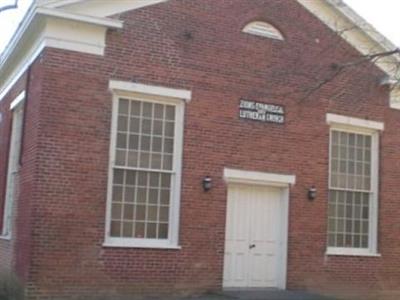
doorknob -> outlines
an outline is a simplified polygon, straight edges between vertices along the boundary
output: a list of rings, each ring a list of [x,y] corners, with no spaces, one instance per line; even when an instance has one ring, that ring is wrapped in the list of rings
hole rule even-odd
[[[249,244],[249,249],[252,249],[256,247],[256,245],[255,244],[251,244],[250,246]]]

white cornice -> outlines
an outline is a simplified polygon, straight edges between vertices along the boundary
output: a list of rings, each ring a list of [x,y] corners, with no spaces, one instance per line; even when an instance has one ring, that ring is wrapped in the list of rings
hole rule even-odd
[[[97,0],[34,0],[17,31],[0,57],[0,102],[7,93],[42,51],[46,47],[77,51],[97,55],[103,55],[104,53],[107,29],[119,29],[124,25],[119,20],[108,18],[108,16],[135,9],[167,1],[169,0],[121,0],[105,1],[100,4]]]
[[[114,19],[86,16],[32,5],[28,11],[20,26],[3,53],[0,59],[0,102],[20,77],[28,68],[45,47],[64,49],[97,55],[103,55],[106,44],[105,40],[107,29],[117,29],[122,28],[123,22]]]
[[[53,4],[53,7],[57,7],[65,11],[87,15],[95,16],[100,17],[106,17],[115,15],[129,11],[138,9],[149,6],[154,5],[168,1],[169,0],[118,0],[102,1],[100,6],[98,0],[59,0],[58,2]]]
[[[38,7],[36,13],[41,15],[54,17],[62,19],[74,21],[81,22],[89,24],[103,26],[109,28],[119,29],[123,27],[123,22],[118,20],[106,18],[102,18],[83,15],[77,14],[55,9],[44,8]]]
[[[56,8],[61,7],[67,5],[71,5],[79,2],[86,1],[84,0],[38,0],[38,6],[50,8]]]

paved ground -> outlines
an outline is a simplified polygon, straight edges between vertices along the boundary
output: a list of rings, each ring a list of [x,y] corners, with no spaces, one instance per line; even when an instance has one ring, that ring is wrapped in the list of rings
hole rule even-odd
[[[183,300],[335,300],[337,299],[322,296],[305,292],[293,291],[285,291],[273,289],[261,289],[263,290],[241,291],[227,291],[216,294],[212,294],[206,295],[199,297],[187,298]]]

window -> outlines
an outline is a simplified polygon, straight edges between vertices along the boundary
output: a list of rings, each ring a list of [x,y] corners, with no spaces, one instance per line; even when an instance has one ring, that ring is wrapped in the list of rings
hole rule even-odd
[[[23,108],[22,101],[24,100],[25,94],[23,93],[11,104],[12,114],[12,126],[11,131],[8,164],[6,188],[3,220],[2,231],[1,236],[7,238],[11,238],[12,228],[12,215],[15,198],[15,193],[16,181],[19,169],[19,161],[20,157],[21,143],[23,123]]]
[[[114,100],[113,125],[109,190],[108,226],[105,246],[150,247],[176,247],[178,240],[178,220],[180,188],[180,182],[183,123],[183,100],[164,97],[135,94],[129,95],[117,94]]]
[[[277,29],[272,25],[268,23],[259,21],[255,21],[248,24],[244,27],[243,32],[263,37],[281,40],[284,40],[284,38],[280,31]]]
[[[337,124],[332,126],[330,136],[330,164],[328,214],[328,254],[372,254],[376,252],[377,199],[378,155],[378,131]]]

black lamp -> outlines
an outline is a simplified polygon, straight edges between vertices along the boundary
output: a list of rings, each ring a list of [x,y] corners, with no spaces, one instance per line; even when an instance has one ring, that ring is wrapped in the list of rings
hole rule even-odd
[[[314,185],[312,186],[308,189],[308,199],[311,201],[315,199],[316,198],[317,190]]]
[[[205,176],[203,179],[202,183],[204,191],[209,191],[212,187],[212,178],[208,176]]]

